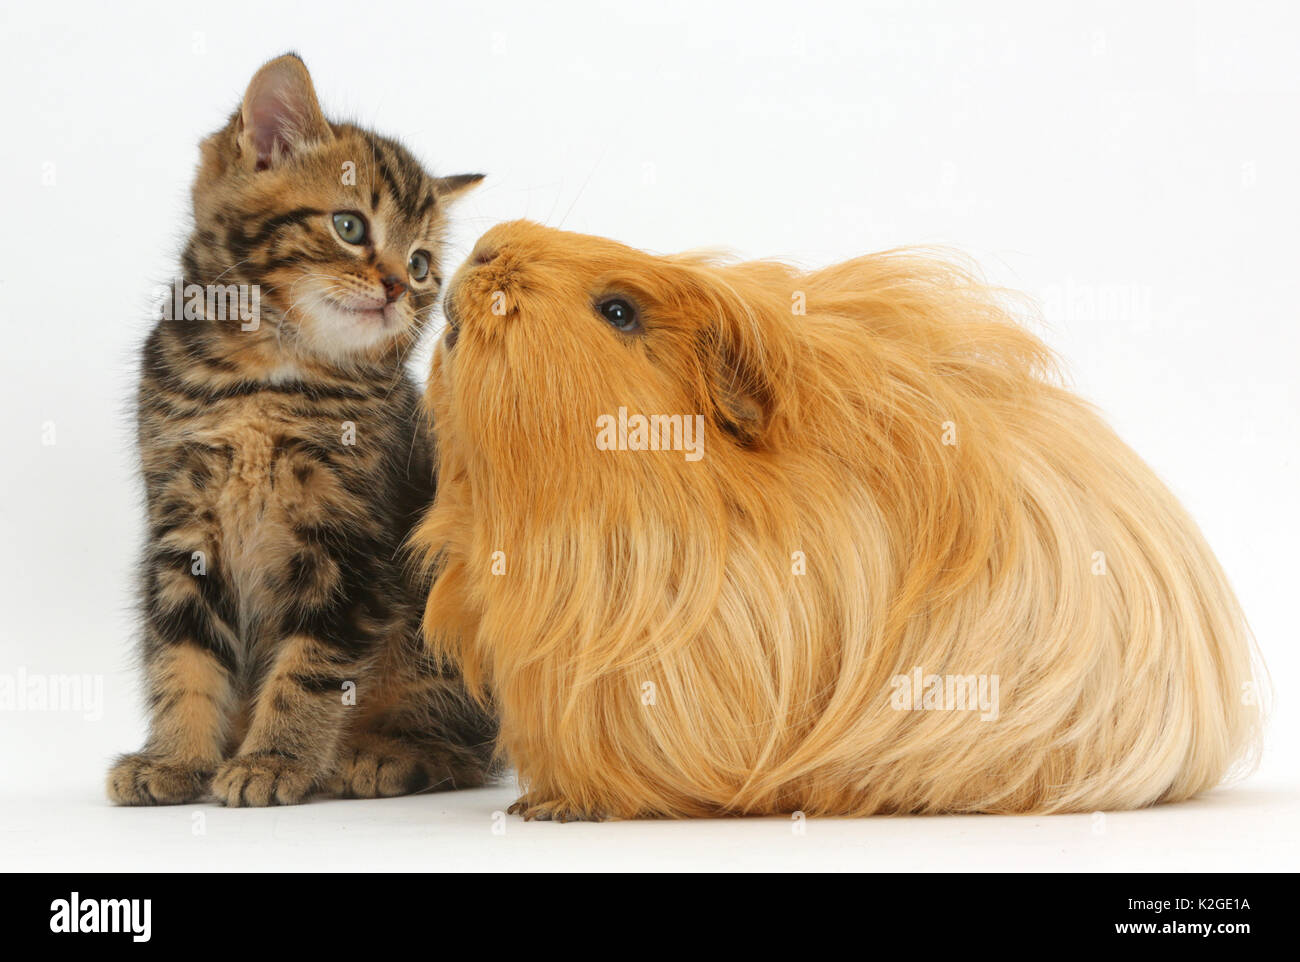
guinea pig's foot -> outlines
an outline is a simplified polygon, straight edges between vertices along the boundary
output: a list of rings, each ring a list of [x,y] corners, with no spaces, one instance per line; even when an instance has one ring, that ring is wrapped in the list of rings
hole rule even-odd
[[[606,816],[598,812],[583,811],[565,800],[538,800],[529,795],[523,795],[507,809],[508,813],[522,816],[526,820],[565,822],[576,821],[604,821]]]

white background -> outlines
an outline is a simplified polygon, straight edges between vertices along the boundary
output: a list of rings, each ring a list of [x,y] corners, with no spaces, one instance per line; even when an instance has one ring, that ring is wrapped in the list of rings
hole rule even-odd
[[[103,715],[0,710],[0,868],[1019,868],[1300,868],[1296,751],[1297,431],[1300,8],[1283,0],[1212,2],[755,3],[439,3],[217,4],[6,3],[0,30],[3,145],[0,149],[0,407],[6,427],[0,465],[0,673],[87,673],[104,677]],[[589,825],[492,824],[514,787],[377,802],[328,802],[268,811],[110,809],[101,785],[111,755],[140,746],[144,729],[133,663],[132,570],[142,523],[130,432],[136,351],[146,331],[150,286],[170,278],[185,225],[197,140],[226,121],[257,65],[290,48],[305,56],[327,112],[398,135],[439,174],[483,170],[490,179],[458,209],[453,265],[491,223],[523,216],[665,252],[706,246],[818,265],[880,248],[913,243],[954,245],[977,257],[993,280],[1034,294],[1074,383],[1160,472],[1197,518],[1241,594],[1278,692],[1263,768],[1246,783],[1183,805],[1105,817],[888,819],[812,822],[801,837],[785,819]]]

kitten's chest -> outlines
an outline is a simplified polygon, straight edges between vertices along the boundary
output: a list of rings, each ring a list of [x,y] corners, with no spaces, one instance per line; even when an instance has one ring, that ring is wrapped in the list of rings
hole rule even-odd
[[[221,453],[218,466],[203,491],[219,543],[219,552],[243,607],[263,607],[275,589],[277,573],[286,570],[302,544],[303,532],[328,518],[352,516],[359,509],[345,482],[351,459],[345,442],[347,428],[326,417],[305,417],[276,398],[253,397],[218,406],[199,424],[193,437],[209,450]]]
[[[286,417],[283,406],[270,400],[254,397],[225,402],[215,406],[192,425],[192,438],[207,448],[221,453],[224,459],[222,469],[214,476],[210,494],[225,529],[230,532],[246,529],[251,523],[267,520],[267,515],[285,506],[284,501],[289,492],[277,491],[278,462],[286,448],[317,433],[312,424]]]
[[[242,555],[259,553],[264,545],[282,534],[292,493],[276,486],[277,451],[285,444],[284,436],[275,429],[257,424],[254,417],[250,416],[227,428],[218,441],[228,453],[227,469],[215,493],[215,514],[229,555],[233,560]]]

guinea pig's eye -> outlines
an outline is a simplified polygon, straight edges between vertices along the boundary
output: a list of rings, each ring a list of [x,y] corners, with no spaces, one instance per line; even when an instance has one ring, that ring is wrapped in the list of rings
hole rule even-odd
[[[418,250],[412,253],[408,263],[408,270],[413,281],[422,281],[428,276],[430,267],[430,261],[429,254],[423,250]]]
[[[355,245],[361,244],[366,240],[367,232],[366,222],[362,216],[354,212],[338,212],[333,215],[333,225],[340,238],[347,243]]]
[[[633,305],[625,299],[614,297],[600,301],[597,305],[597,310],[610,325],[621,331],[630,333],[640,330],[641,326],[637,311]]]

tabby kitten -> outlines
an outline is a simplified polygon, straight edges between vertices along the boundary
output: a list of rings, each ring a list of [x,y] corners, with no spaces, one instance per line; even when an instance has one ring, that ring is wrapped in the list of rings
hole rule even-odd
[[[108,796],[118,804],[178,804],[212,794],[231,807],[298,803],[314,792],[366,797],[481,784],[488,775],[496,724],[467,698],[456,672],[425,654],[418,631],[425,586],[404,565],[403,539],[433,495],[431,446],[404,363],[438,297],[446,203],[481,180],[481,175],[431,178],[399,144],[354,126],[324,119],[305,64],[290,54],[262,66],[226,127],[204,140],[193,195],[195,228],[182,257],[183,283],[144,346],[137,431],[147,495],[149,532],[143,586],[145,624],[143,650],[152,726],[143,751],[121,757],[108,773]]]

